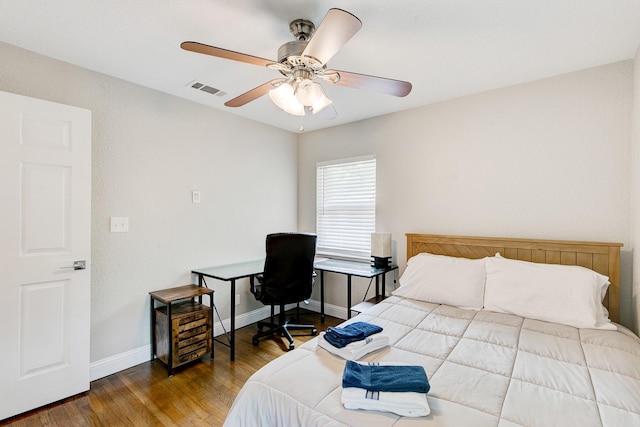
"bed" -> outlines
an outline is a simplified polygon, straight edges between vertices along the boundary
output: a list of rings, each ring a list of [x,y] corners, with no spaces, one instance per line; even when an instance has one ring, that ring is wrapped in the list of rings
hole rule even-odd
[[[361,321],[380,326],[389,338],[389,346],[366,355],[359,361],[418,365],[424,367],[432,389],[426,395],[431,414],[424,417],[402,417],[390,412],[345,409],[341,402],[343,373],[346,361],[320,347],[316,338],[274,360],[255,373],[241,389],[225,421],[225,427],[258,426],[504,426],[640,426],[640,338],[616,323],[619,319],[619,270],[621,244],[503,238],[492,238],[407,234],[407,267],[401,278],[401,286],[388,298],[343,324]],[[596,287],[585,294],[598,293],[594,317],[588,321],[567,297],[581,299],[582,289],[565,288],[565,284],[574,281],[574,272],[583,276],[576,282],[582,286],[582,277],[596,277]],[[543,293],[542,313],[529,303],[519,307],[521,295],[527,292]],[[467,282],[474,282],[478,264],[484,265],[483,294],[469,289]],[[514,293],[514,274],[520,274],[531,288]],[[568,274],[558,283],[544,274],[555,269]],[[444,282],[457,275],[461,276],[443,290],[435,288],[429,281]],[[608,276],[608,286],[598,281]],[[527,316],[516,315],[522,308]],[[444,278],[443,272],[453,272]]]

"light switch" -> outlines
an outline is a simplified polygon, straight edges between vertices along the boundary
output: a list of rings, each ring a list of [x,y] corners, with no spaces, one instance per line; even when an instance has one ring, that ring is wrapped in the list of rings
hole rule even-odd
[[[111,217],[110,220],[110,230],[112,233],[115,232],[128,232],[129,230],[129,218],[127,217]]]
[[[200,203],[201,199],[200,191],[198,191],[194,190],[193,192],[192,190],[192,203]]]

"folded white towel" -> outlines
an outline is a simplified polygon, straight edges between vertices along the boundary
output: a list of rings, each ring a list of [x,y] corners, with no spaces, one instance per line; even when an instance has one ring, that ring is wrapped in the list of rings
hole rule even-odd
[[[346,409],[357,409],[381,411],[394,413],[401,416],[412,417],[420,417],[430,415],[430,409],[425,393],[407,392],[374,392],[359,388],[349,387],[342,389],[341,401]]]
[[[318,339],[318,346],[346,360],[357,360],[363,357],[367,354],[385,347],[389,345],[389,337],[381,333],[377,333],[369,336],[362,340],[353,342],[342,348],[335,347],[324,338],[324,332],[321,332],[320,336]]]

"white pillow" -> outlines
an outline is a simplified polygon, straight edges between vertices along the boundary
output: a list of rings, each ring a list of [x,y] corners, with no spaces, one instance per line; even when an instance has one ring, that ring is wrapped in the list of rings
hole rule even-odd
[[[484,259],[470,259],[422,253],[411,258],[407,263],[407,267],[400,279],[400,287],[393,291],[393,295],[401,296],[418,300],[435,303],[444,304],[470,309],[480,310],[483,306],[483,301],[486,271]]]
[[[507,313],[544,321],[559,323],[580,328],[607,329],[616,329],[607,316],[606,310],[601,304],[609,283],[608,278],[589,269],[581,267],[552,264],[544,264],[513,260],[497,256],[486,259],[486,280],[484,306],[485,310]]]

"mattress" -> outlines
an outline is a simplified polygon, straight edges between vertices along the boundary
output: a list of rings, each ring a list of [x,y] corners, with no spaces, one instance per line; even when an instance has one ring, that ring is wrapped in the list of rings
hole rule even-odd
[[[582,329],[483,310],[474,311],[393,296],[346,322],[363,321],[379,325],[390,338],[390,346],[367,355],[359,360],[399,363],[423,366],[432,385],[427,397],[431,412],[430,416],[418,418],[401,417],[392,413],[345,409],[341,403],[341,383],[345,360],[317,346],[318,337],[272,361],[254,374],[241,389],[225,421],[224,427],[259,426],[413,426],[417,425],[442,426],[629,426],[640,425],[640,339],[620,326],[617,331]]]

